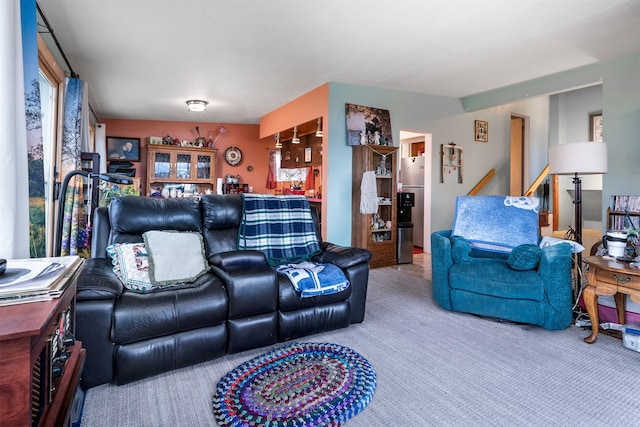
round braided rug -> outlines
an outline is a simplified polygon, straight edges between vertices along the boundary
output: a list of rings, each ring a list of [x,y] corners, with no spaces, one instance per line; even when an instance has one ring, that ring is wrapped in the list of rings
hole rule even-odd
[[[337,426],[362,411],[372,399],[376,385],[376,374],[367,360],[358,353],[346,347],[335,344],[319,343],[295,343],[288,346],[282,347],[243,363],[223,377],[219,382],[213,400],[213,407],[216,420],[220,426]]]

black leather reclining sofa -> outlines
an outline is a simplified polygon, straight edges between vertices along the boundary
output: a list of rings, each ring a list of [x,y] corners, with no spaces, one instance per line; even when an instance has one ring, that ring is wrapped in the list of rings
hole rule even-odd
[[[160,199],[144,197],[125,197],[112,200],[109,208],[100,208],[95,211],[91,258],[86,260],[77,282],[76,335],[87,352],[81,383],[84,389],[107,383],[124,384],[174,369],[188,366],[222,356],[347,326],[363,321],[371,255],[367,250],[340,246],[321,241],[316,209],[311,209],[322,252],[313,257],[313,261],[339,265],[352,285],[340,293],[302,298],[285,276],[276,274],[261,251],[237,251],[238,230],[242,212],[242,201],[239,195],[207,195],[196,201],[188,199]],[[197,231],[202,234],[211,271],[185,286],[164,288],[144,293],[127,290],[115,275],[105,247],[113,243],[143,242],[142,234],[151,230]],[[175,263],[181,263],[180,253],[175,253]]]

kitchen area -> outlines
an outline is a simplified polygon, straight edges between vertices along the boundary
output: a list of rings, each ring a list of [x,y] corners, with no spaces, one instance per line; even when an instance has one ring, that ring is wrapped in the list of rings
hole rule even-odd
[[[316,207],[321,221],[322,203],[322,141],[323,137],[322,118],[317,118],[285,130],[274,135],[274,150],[269,149],[270,162],[274,162],[276,166],[275,182],[274,184],[275,194],[290,194],[305,195],[310,204]]]
[[[400,135],[401,157],[400,155],[399,192],[412,194],[412,196],[399,196],[398,201],[406,201],[411,200],[410,219],[412,226],[412,246],[414,251],[430,252],[430,243],[427,236],[431,234],[430,226],[431,210],[431,195],[430,191],[431,179],[431,134],[401,131]],[[408,202],[398,204],[398,209],[407,209]],[[398,255],[399,261],[403,258],[401,252],[401,242],[399,241]],[[400,228],[403,223],[400,216],[398,222]],[[407,250],[405,247],[405,255]]]

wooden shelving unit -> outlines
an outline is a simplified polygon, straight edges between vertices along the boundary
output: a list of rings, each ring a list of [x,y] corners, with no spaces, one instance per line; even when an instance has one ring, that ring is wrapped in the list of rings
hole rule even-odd
[[[397,227],[397,153],[398,147],[373,145],[353,146],[352,212],[352,245],[370,250],[373,255],[370,265],[373,268],[397,264],[396,251]],[[375,171],[377,196],[383,199],[378,204],[378,211],[374,214],[360,214],[360,205],[361,187],[364,171]]]

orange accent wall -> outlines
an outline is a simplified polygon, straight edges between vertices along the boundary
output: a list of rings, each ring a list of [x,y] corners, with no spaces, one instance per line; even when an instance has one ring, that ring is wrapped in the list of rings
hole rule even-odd
[[[323,201],[327,199],[326,195],[330,189],[327,184],[329,168],[328,169],[329,149],[328,136],[330,131],[328,118],[329,110],[329,83],[325,83],[317,88],[312,90],[290,102],[260,118],[260,137],[273,141],[272,136],[279,132],[289,129],[301,124],[322,117],[323,132],[322,145],[323,160],[321,168],[321,182],[320,191],[323,195]],[[321,208],[321,218],[327,218],[327,203],[323,202]],[[321,227],[323,236],[327,236],[327,222],[323,221]]]
[[[319,117],[323,117],[323,130],[326,135],[328,131],[328,124],[326,118],[328,114],[329,90],[329,83],[325,84],[311,91],[267,114],[260,119],[260,137],[263,138],[271,137],[277,133],[291,128]]]
[[[106,136],[140,138],[140,162],[134,162],[137,177],[142,177],[142,189],[146,188],[146,170],[147,148],[149,136],[155,136],[164,137],[168,135],[175,139],[193,141],[197,136],[195,126],[199,127],[201,136],[208,138],[209,132],[213,131],[214,139],[218,134],[219,126],[224,125],[227,131],[219,137],[215,144],[218,151],[216,169],[218,178],[224,178],[227,174],[240,175],[242,182],[252,186],[255,193],[270,193],[274,192],[265,188],[268,168],[268,157],[267,148],[273,148],[273,138],[260,139],[259,125],[243,124],[231,124],[192,122],[106,119],[101,121],[106,125]],[[243,157],[242,162],[236,166],[230,166],[224,160],[224,151],[231,146],[236,146],[242,151]],[[248,171],[248,166],[252,166],[254,170]]]

